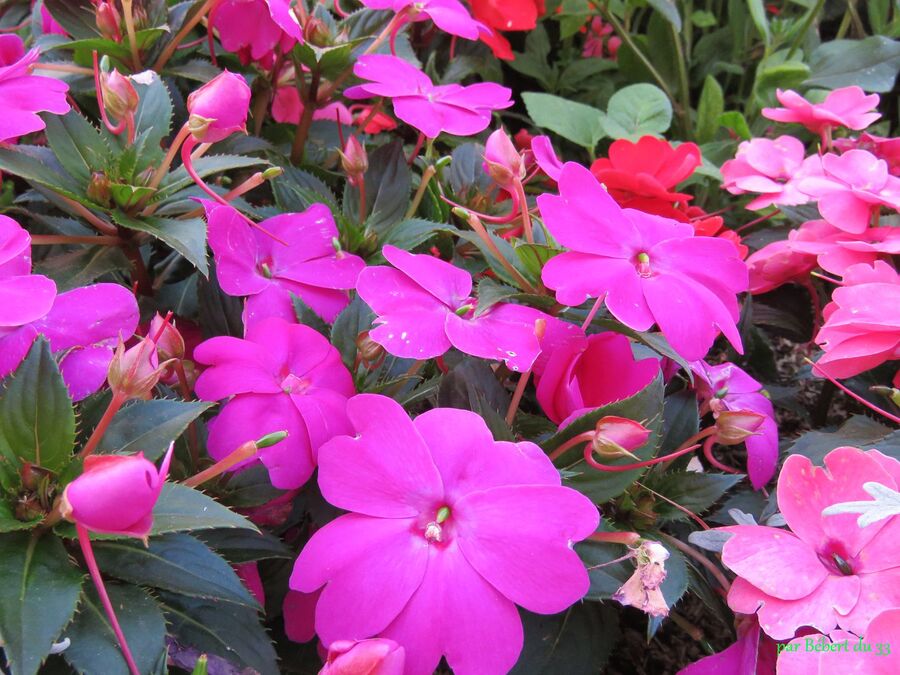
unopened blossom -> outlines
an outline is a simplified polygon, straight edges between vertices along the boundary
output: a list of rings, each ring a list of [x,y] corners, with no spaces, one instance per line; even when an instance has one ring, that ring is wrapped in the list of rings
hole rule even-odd
[[[122,38],[122,19],[116,7],[114,0],[97,0],[94,4],[95,24],[103,38],[117,42],[121,42]]]
[[[900,356],[900,275],[885,261],[877,261],[872,265],[860,264],[849,267],[844,273],[844,284],[833,291],[832,300],[823,311],[824,323],[814,340],[826,352],[816,363],[834,378],[852,377]]]
[[[337,640],[328,645],[328,654],[323,668],[319,671],[319,675],[404,675],[405,659],[405,649],[392,640],[380,638],[374,638],[363,640]]]
[[[394,266],[369,266],[361,272],[357,281],[357,292],[377,315],[376,326],[368,335],[393,355],[405,358],[426,359],[441,356],[452,347],[477,357],[506,362],[512,370],[524,372],[530,368],[540,351],[536,322],[548,316],[535,309],[510,303],[498,303],[477,316],[478,299],[472,296],[472,277],[465,270],[426,254],[414,254],[386,244],[382,255]]]
[[[621,39],[613,33],[613,25],[604,23],[600,16],[593,16],[587,28],[587,34],[582,50],[582,58],[603,58],[607,56],[612,60],[616,59],[617,52],[621,44]]]
[[[715,413],[747,411],[761,415],[764,419],[744,441],[747,451],[747,471],[752,485],[758,489],[765,485],[774,474],[778,459],[778,432],[773,405],[768,397],[764,394],[762,385],[735,364],[728,362],[718,365],[711,365],[703,361],[696,361],[690,365],[695,377],[695,385],[701,401]]]
[[[863,636],[872,619],[885,610],[900,607],[900,559],[896,554],[900,533],[900,519],[891,518],[860,529],[854,513],[823,517],[822,511],[833,504],[868,498],[862,486],[868,482],[876,482],[895,490],[900,476],[900,463],[875,450],[865,451],[849,447],[841,447],[828,453],[824,458],[825,468],[814,467],[809,459],[800,455],[791,455],[783,465],[777,484],[777,503],[789,530],[765,526],[738,525],[720,528],[732,534],[722,550],[722,562],[738,576],[728,593],[728,603],[732,610],[746,614],[757,613],[762,630],[776,640],[792,639],[799,628],[810,627],[827,634],[838,627]]]
[[[243,76],[225,70],[214,78],[189,95],[186,103],[189,116],[188,125],[194,138],[200,143],[213,143],[223,140],[235,132],[244,131],[249,110],[251,91]]]
[[[525,178],[526,170],[525,163],[522,156],[506,132],[502,129],[496,129],[488,138],[485,144],[484,160],[484,169],[499,186],[509,191],[513,191],[515,184],[520,183]]]
[[[208,366],[196,381],[195,390],[200,399],[212,401],[228,399],[209,427],[208,452],[216,460],[222,459],[243,443],[285,429],[289,434],[284,440],[259,452],[258,458],[267,468],[273,486],[282,489],[293,489],[305,483],[315,468],[318,449],[328,439],[349,429],[345,411],[346,399],[354,393],[352,378],[342,363],[338,352],[320,333],[305,325],[291,324],[279,318],[270,318],[251,324],[244,339],[225,336],[214,337],[197,346],[193,355],[197,362]]]
[[[406,21],[418,22],[430,20],[441,30],[446,33],[472,40],[478,39],[480,31],[478,22],[474,20],[464,5],[457,0],[361,0],[362,4],[370,9],[391,10],[399,14],[402,12]]]
[[[634,457],[633,452],[643,446],[647,441],[652,433],[651,429],[636,421],[626,418],[611,415],[602,417],[596,424],[594,428],[594,436],[591,442],[593,452],[603,457],[614,458],[625,456]]]
[[[69,112],[70,106],[67,100],[68,85],[61,80],[31,74],[32,66],[39,60],[40,52],[36,47],[26,53],[23,41],[17,34],[0,34],[0,100],[2,107],[0,118],[0,143],[14,141],[21,136],[44,129],[46,125],[37,112],[48,112],[60,115]]]
[[[633,553],[636,569],[630,578],[613,594],[612,599],[626,606],[632,606],[654,617],[664,617],[668,615],[669,609],[662,592],[661,586],[667,575],[665,564],[670,555],[667,549],[656,541],[644,541]]]
[[[209,17],[209,32],[216,30],[223,48],[230,52],[237,53],[244,64],[261,59],[277,49],[281,52],[287,52],[297,40],[285,32],[272,16],[274,3],[264,0],[219,0],[214,4]]]
[[[739,312],[736,294],[747,289],[748,272],[733,243],[720,238],[695,237],[691,225],[629,209],[622,209],[583,166],[570,162],[565,164],[559,180],[560,196],[545,194],[538,197],[538,205],[546,226],[557,241],[569,250],[550,259],[542,270],[543,283],[556,292],[557,302],[576,307],[589,298],[603,297],[609,312],[621,322],[638,331],[648,331],[655,322],[677,352],[688,359],[698,359],[706,354],[720,330],[737,349],[741,349],[740,336],[736,327]]]
[[[842,277],[850,266],[861,264],[871,265],[877,260],[890,261],[894,255],[900,254],[900,229],[891,226],[877,227],[870,227],[858,234],[849,233],[833,226],[823,220],[815,220],[804,223],[788,235],[788,248],[792,251],[809,256],[815,256],[816,263],[825,271]]]
[[[330,211],[324,204],[314,204],[301,213],[286,213],[262,221],[260,225],[265,231],[251,227],[236,209],[203,199],[208,223],[209,243],[215,257],[218,282],[224,292],[234,296],[247,296],[243,317],[245,326],[249,327],[268,317],[279,317],[288,321],[296,321],[291,295],[296,295],[329,324],[350,301],[346,290],[354,287],[359,273],[366,266],[360,257],[341,251],[336,251],[333,242],[340,236]]]
[[[351,399],[346,407],[356,435],[336,437],[320,449],[318,482],[323,495],[333,506],[349,511],[316,532],[300,554],[289,583],[292,589],[308,593],[323,587],[316,610],[316,631],[325,645],[341,639],[377,637],[393,640],[406,650],[406,675],[431,675],[443,655],[457,675],[498,675],[510,671],[523,646],[522,624],[516,605],[540,614],[556,614],[582,598],[589,588],[588,574],[571,545],[595,532],[600,514],[588,498],[562,485],[559,474],[545,454],[533,442],[495,442],[482,417],[470,411],[435,407],[411,421],[398,402],[383,396],[364,394]]]
[[[819,211],[823,218],[832,225],[848,232],[858,234],[863,232],[883,206],[896,210],[900,208],[900,177],[890,175],[887,163],[864,150],[851,150],[841,155],[828,153],[821,158],[822,174],[802,177],[797,184],[798,189],[816,199]]]
[[[387,97],[391,102],[396,116],[430,138],[436,138],[441,132],[462,136],[472,136],[489,127],[493,111],[507,108],[512,105],[511,90],[495,83],[485,82],[465,86],[457,84],[435,85],[426,74],[401,58],[388,55],[373,54],[360,57],[354,65],[354,75],[368,81],[344,91],[346,97],[353,99],[376,97]]]
[[[784,108],[763,108],[762,115],[771,120],[786,123],[799,123],[818,135],[828,128],[843,127],[855,130],[863,130],[880,118],[881,114],[875,111],[880,99],[877,94],[868,95],[857,85],[831,90],[822,103],[812,104],[795,91],[778,89],[775,95]]]
[[[169,364],[160,363],[154,340],[149,336],[141,339],[131,347],[127,348],[121,338],[110,363],[107,379],[114,396],[122,396],[125,400],[138,399],[149,400],[153,395],[153,391]]]
[[[808,203],[810,197],[796,187],[799,179],[811,173],[821,172],[820,163],[817,157],[806,158],[804,144],[792,136],[784,135],[775,139],[757,138],[743,142],[739,145],[735,158],[722,164],[723,187],[733,194],[757,193],[758,195],[747,204],[747,208],[754,210],[774,205],[796,205]]]
[[[153,509],[160,495],[167,476],[174,448],[171,444],[163,459],[159,469],[139,452],[134,455],[91,455],[85,458],[83,473],[66,486],[63,496],[62,513],[65,518],[82,526],[92,532],[124,535],[146,540],[153,526]]]

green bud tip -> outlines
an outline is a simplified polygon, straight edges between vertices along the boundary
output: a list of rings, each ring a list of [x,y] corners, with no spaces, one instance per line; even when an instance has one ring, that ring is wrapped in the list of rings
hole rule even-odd
[[[106,73],[110,72],[111,68],[111,62],[108,55],[103,55],[100,60],[100,68],[102,72]]]
[[[648,254],[644,252],[642,252],[637,255],[637,261],[643,264],[647,264],[650,262],[650,258]]]
[[[270,447],[278,443],[288,437],[289,433],[285,430],[273,432],[262,437],[255,442],[258,449]]]
[[[262,176],[264,180],[272,180],[279,177],[284,174],[284,169],[280,167],[271,167],[262,172]]]
[[[462,317],[469,313],[474,307],[472,304],[466,304],[455,310],[455,314]]]
[[[340,252],[342,249],[341,243],[337,237],[333,237],[331,241],[333,247],[336,252]]]
[[[444,506],[439,509],[437,513],[436,520],[437,523],[440,524],[444,522],[448,519],[450,515],[450,511],[449,507]]]
[[[461,207],[455,207],[451,210],[453,214],[463,219],[468,219],[469,215],[469,211]]]

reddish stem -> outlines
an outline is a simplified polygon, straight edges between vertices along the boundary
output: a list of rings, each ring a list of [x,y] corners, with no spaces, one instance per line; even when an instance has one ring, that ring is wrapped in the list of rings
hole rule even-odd
[[[84,447],[78,456],[83,459],[93,453],[109,426],[114,416],[126,401],[127,399],[126,395],[120,392],[114,392],[111,400],[101,418]]]
[[[714,457],[712,450],[712,447],[716,440],[716,436],[713,435],[708,437],[704,442],[703,447],[703,452],[704,456],[710,464],[718,469],[727,473],[737,474],[741,473],[740,471],[724,464]]]
[[[590,446],[585,448],[584,458],[587,463],[594,468],[602,471],[611,472],[622,472],[651,466],[663,462],[671,460],[688,453],[701,446],[698,444],[681,449],[667,455],[640,462],[623,465],[607,465],[598,463],[593,458],[593,452]]]
[[[808,362],[814,369],[819,371],[822,375],[845,393],[858,402],[891,421],[896,424],[900,424],[900,418],[888,412],[873,404],[849,389],[832,376],[818,364],[807,358],[803,359]]]

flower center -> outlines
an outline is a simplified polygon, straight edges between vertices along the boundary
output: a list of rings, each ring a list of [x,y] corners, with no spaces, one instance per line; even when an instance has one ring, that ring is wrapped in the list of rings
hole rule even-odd
[[[424,530],[424,536],[428,542],[442,542],[445,533],[442,525],[450,516],[450,509],[446,506],[442,506],[437,512],[434,520],[428,523]]]
[[[635,264],[639,275],[644,278],[648,278],[651,276],[650,257],[646,252],[641,252],[637,254]]]
[[[258,264],[258,270],[262,276],[268,279],[273,278],[273,273],[271,267],[271,260],[267,259]]]
[[[818,554],[820,562],[829,570],[831,574],[845,576],[853,576],[855,572],[851,563],[843,548],[840,544],[831,543],[826,549]]]
[[[280,384],[281,389],[287,394],[291,394],[295,393],[300,394],[304,393],[311,385],[310,381],[304,378],[301,378],[293,374],[289,374],[285,377],[284,377]]]

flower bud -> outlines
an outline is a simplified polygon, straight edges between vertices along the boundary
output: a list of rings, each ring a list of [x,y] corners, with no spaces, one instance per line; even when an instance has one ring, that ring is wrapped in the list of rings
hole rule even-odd
[[[104,206],[109,206],[112,195],[111,188],[111,182],[108,177],[104,172],[94,171],[92,175],[86,190],[87,197],[97,204]]]
[[[173,359],[182,359],[185,354],[185,345],[184,340],[180,333],[173,324],[165,319],[159,313],[156,313],[150,323],[147,334],[155,340],[158,356],[164,360]]]
[[[489,136],[485,146],[484,167],[494,181],[503,188],[509,188],[525,177],[525,165],[519,152],[507,134],[502,129],[498,129]]]
[[[140,453],[133,455],[90,455],[85,459],[83,473],[66,487],[62,497],[61,510],[63,517],[84,527],[91,532],[125,535],[145,539],[149,534],[152,527],[152,512],[160,494],[167,475],[174,447],[170,445],[159,470]]]
[[[595,430],[595,435],[592,441],[592,448],[594,452],[603,457],[615,458],[626,456],[635,460],[640,460],[633,455],[633,451],[644,445],[652,432],[641,424],[630,419],[614,416],[605,416],[596,423]]]
[[[405,664],[405,649],[392,640],[380,638],[373,638],[359,641],[345,640],[338,640],[331,643],[326,662],[318,675],[345,675],[355,673],[377,673],[381,675],[403,675]]]
[[[726,411],[719,412],[716,418],[716,441],[722,445],[732,445],[740,443],[750,436],[754,435],[766,419],[764,415],[749,411]]]
[[[149,399],[167,364],[160,365],[155,344],[150,338],[145,338],[133,347],[126,349],[123,341],[120,340],[110,364],[108,372],[108,383],[115,395],[123,395],[126,399]]]
[[[139,96],[130,79],[124,76],[115,69],[108,73],[101,73],[100,79],[104,105],[115,118],[120,120],[135,113],[139,104]]]
[[[188,127],[196,140],[205,143],[212,143],[222,140],[237,131],[244,131],[249,110],[251,90],[242,76],[226,70],[204,85],[190,94],[187,100],[187,107],[189,114]]]
[[[386,358],[386,353],[383,347],[371,338],[368,331],[364,331],[357,336],[356,343],[359,359],[368,366],[373,367],[377,367]]]
[[[332,37],[328,27],[325,22],[315,16],[310,16],[307,20],[303,30],[303,34],[305,42],[317,47],[326,47],[330,45],[332,41]]]
[[[359,142],[355,136],[350,136],[346,142],[342,152],[340,152],[342,168],[346,174],[351,185],[358,186],[364,179],[364,175],[369,166],[367,154],[364,146]]]
[[[114,3],[109,0],[100,0],[97,5],[95,11],[95,19],[97,27],[101,34],[105,39],[112,40],[116,42],[120,42],[122,38],[120,25],[121,25],[120,17]]]

